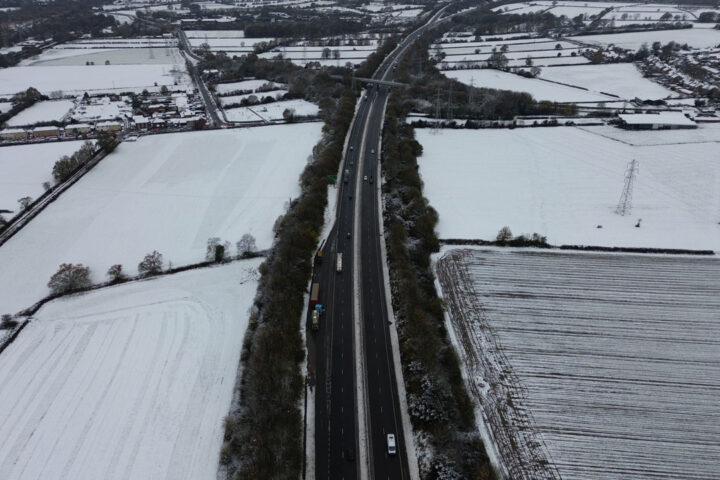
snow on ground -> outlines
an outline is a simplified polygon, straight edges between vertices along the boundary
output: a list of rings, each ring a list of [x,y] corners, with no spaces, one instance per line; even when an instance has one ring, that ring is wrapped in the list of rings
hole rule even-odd
[[[286,109],[294,110],[294,114],[299,117],[316,116],[319,111],[318,105],[299,99],[294,100],[288,100],[246,107],[233,108],[225,110],[228,121],[235,122],[256,122],[259,120],[269,121],[278,120],[283,120],[283,114]]]
[[[712,29],[692,28],[693,29],[663,30],[638,32],[611,34],[580,36],[569,38],[588,44],[600,46],[605,46],[612,44],[624,48],[632,50],[638,50],[645,42],[649,46],[657,40],[663,44],[673,41],[682,44],[687,43],[690,47],[701,48],[714,47],[720,45],[720,31]]]
[[[609,93],[624,99],[633,99],[637,97],[643,99],[663,99],[677,94],[652,81],[643,77],[642,73],[631,63],[618,63],[615,64],[564,66],[543,69],[539,77],[545,79],[586,88],[592,91]]]
[[[152,89],[156,82],[158,86],[166,85],[172,88],[176,82],[181,86],[191,86],[191,79],[187,74],[184,65],[114,65],[74,66],[23,66],[0,69],[0,96],[9,96],[33,86],[44,94],[59,90],[65,93],[95,93],[109,91],[133,91],[140,92],[144,89]]]
[[[176,47],[170,48],[131,48],[115,49],[77,48],[73,49],[67,48],[57,48],[44,51],[41,55],[24,61],[21,65],[38,66],[57,66],[86,65],[86,62],[92,62],[96,65],[105,65],[106,60],[111,65],[176,64],[184,64],[184,59]]]
[[[52,169],[55,162],[65,155],[70,155],[79,149],[83,142],[78,141],[39,144],[15,145],[0,147],[0,209],[15,211],[18,206],[17,200],[25,196],[36,198],[44,192],[42,183],[46,181],[52,181]]]
[[[206,37],[211,38],[244,38],[244,30],[186,30],[185,33],[188,39],[194,38],[198,38],[203,39]]]
[[[256,38],[234,37],[223,37],[219,38],[209,37],[207,38],[188,38],[190,45],[194,48],[199,48],[202,44],[207,43],[212,51],[241,51],[245,50],[249,51],[253,51],[255,45],[262,43],[269,43],[275,41],[275,38]]]
[[[231,93],[243,91],[253,91],[255,92],[262,87],[269,84],[275,87],[282,87],[283,85],[261,79],[254,79],[250,80],[244,80],[239,82],[221,83],[216,85],[215,90],[219,95],[225,95]]]
[[[5,113],[10,111],[13,105],[12,102],[0,102],[0,113]]]
[[[442,72],[445,76],[456,79],[465,84],[480,88],[488,88],[526,92],[530,93],[536,100],[545,100],[559,102],[578,102],[614,100],[610,96],[595,92],[591,92],[537,79],[530,79],[521,76],[492,69],[470,69],[466,70],[448,70]]]
[[[43,307],[11,346],[3,353],[0,365],[0,395],[4,400],[0,415],[0,475],[4,480],[39,478],[50,480],[99,478],[124,480],[153,478],[215,480],[223,434],[223,419],[229,410],[244,335],[257,285],[257,269],[261,258],[108,288],[57,300]]]
[[[137,265],[147,253],[157,250],[176,266],[204,261],[207,238],[219,237],[234,244],[246,232],[256,237],[258,249],[268,249],[273,241],[272,223],[284,212],[286,202],[299,194],[298,177],[321,134],[321,123],[303,123],[244,129],[231,129],[146,136],[133,143],[123,143],[110,155],[0,248],[0,312],[15,312],[29,306],[49,293],[46,283],[62,262],[82,263],[91,267],[94,282],[103,281],[105,273],[112,264],[122,264],[129,274],[135,273]]]
[[[416,130],[417,136],[425,151],[419,161],[426,195],[439,214],[438,230],[440,238],[494,239],[501,226],[509,226],[515,235],[537,233],[545,235],[551,244],[563,244],[720,250],[720,164],[716,154],[720,141],[720,125],[704,125],[696,132],[643,131],[627,132],[608,126],[474,130],[443,130],[435,136],[428,130]],[[614,213],[623,190],[626,167],[633,158],[639,161],[639,171],[634,186],[631,215],[621,216]],[[640,218],[642,227],[634,228]]]
[[[253,96],[257,98],[261,102],[264,98],[279,99],[289,92],[286,90],[273,90],[275,91],[262,92],[237,95],[220,97],[220,102],[223,106],[227,105],[238,104],[243,100]]]
[[[61,121],[69,112],[73,107],[75,103],[71,100],[57,100],[53,101],[41,101],[22,111],[6,122],[9,127],[32,125],[36,123],[43,122]]]
[[[481,408],[514,478],[593,480],[659,480],[668,479],[709,480],[717,477],[717,461],[720,456],[720,423],[713,420],[720,416],[720,324],[716,318],[720,307],[720,263],[717,259],[675,256],[571,253],[502,249],[451,249],[435,264],[459,355],[466,369],[469,391]]]

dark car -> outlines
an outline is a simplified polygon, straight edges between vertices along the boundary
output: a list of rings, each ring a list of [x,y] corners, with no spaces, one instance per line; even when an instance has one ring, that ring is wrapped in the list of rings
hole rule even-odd
[[[348,447],[350,448],[345,449],[344,456],[345,460],[349,462],[353,462],[355,459],[355,451],[353,447]]]

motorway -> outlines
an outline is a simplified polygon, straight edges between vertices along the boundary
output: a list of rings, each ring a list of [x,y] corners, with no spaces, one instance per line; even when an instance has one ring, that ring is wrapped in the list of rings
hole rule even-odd
[[[311,331],[308,315],[309,372],[315,392],[315,476],[319,479],[411,479],[404,434],[401,414],[392,349],[381,245],[383,231],[380,198],[380,141],[389,87],[377,85],[367,89],[359,105],[354,123],[350,131],[342,170],[338,176],[338,203],[335,223],[326,240],[321,263],[316,264],[313,281],[320,283],[320,302],[325,308],[319,332]],[[424,30],[438,21],[444,8],[430,18],[426,24],[413,32],[385,59],[373,76],[377,80],[386,80],[392,71],[392,67]],[[387,433],[394,433],[397,440],[397,455],[388,455],[386,437]],[[343,253],[343,267],[341,273],[336,271],[336,253]],[[360,375],[360,383],[365,389],[358,392],[356,375]]]

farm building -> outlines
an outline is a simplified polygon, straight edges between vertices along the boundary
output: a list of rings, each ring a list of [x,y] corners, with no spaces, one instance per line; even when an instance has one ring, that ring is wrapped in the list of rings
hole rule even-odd
[[[661,113],[643,114],[619,114],[620,124],[622,128],[634,130],[649,130],[691,128],[697,128],[697,124],[680,112],[659,112]]]
[[[60,136],[61,130],[59,127],[53,126],[41,126],[35,128],[32,130],[34,138],[41,138],[56,137]]]
[[[28,131],[21,129],[7,129],[0,131],[0,139],[5,140],[11,141],[22,140],[26,140],[28,135]]]

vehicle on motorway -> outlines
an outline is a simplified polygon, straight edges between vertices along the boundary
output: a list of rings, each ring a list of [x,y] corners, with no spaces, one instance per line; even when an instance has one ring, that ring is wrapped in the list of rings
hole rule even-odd
[[[375,154],[375,153],[374,149],[371,149],[371,154]]]
[[[342,272],[343,264],[343,254],[341,253],[337,253],[336,271],[338,272]]]
[[[346,168],[344,178],[344,183],[346,183],[347,184],[349,180],[350,170]]]
[[[369,183],[371,184],[373,183],[373,179],[372,174],[369,179]]]
[[[316,309],[315,308],[312,312],[312,320],[311,324],[312,330],[316,331],[319,330],[320,326],[320,310]]]
[[[395,435],[393,434],[387,434],[387,450],[389,455],[395,455],[397,451]]]
[[[314,282],[311,288],[310,305],[313,309],[317,304],[318,306],[319,298],[319,290],[320,286],[318,282]]]
[[[346,238],[349,238],[347,239],[351,238],[351,232],[347,232]]]
[[[346,461],[353,462],[355,459],[355,451],[353,447],[350,447],[345,450],[344,455]]]
[[[354,146],[351,145],[349,148],[350,151],[353,151],[354,150]]]
[[[366,176],[368,175],[364,176],[363,180],[366,181],[368,180],[368,176]]]

